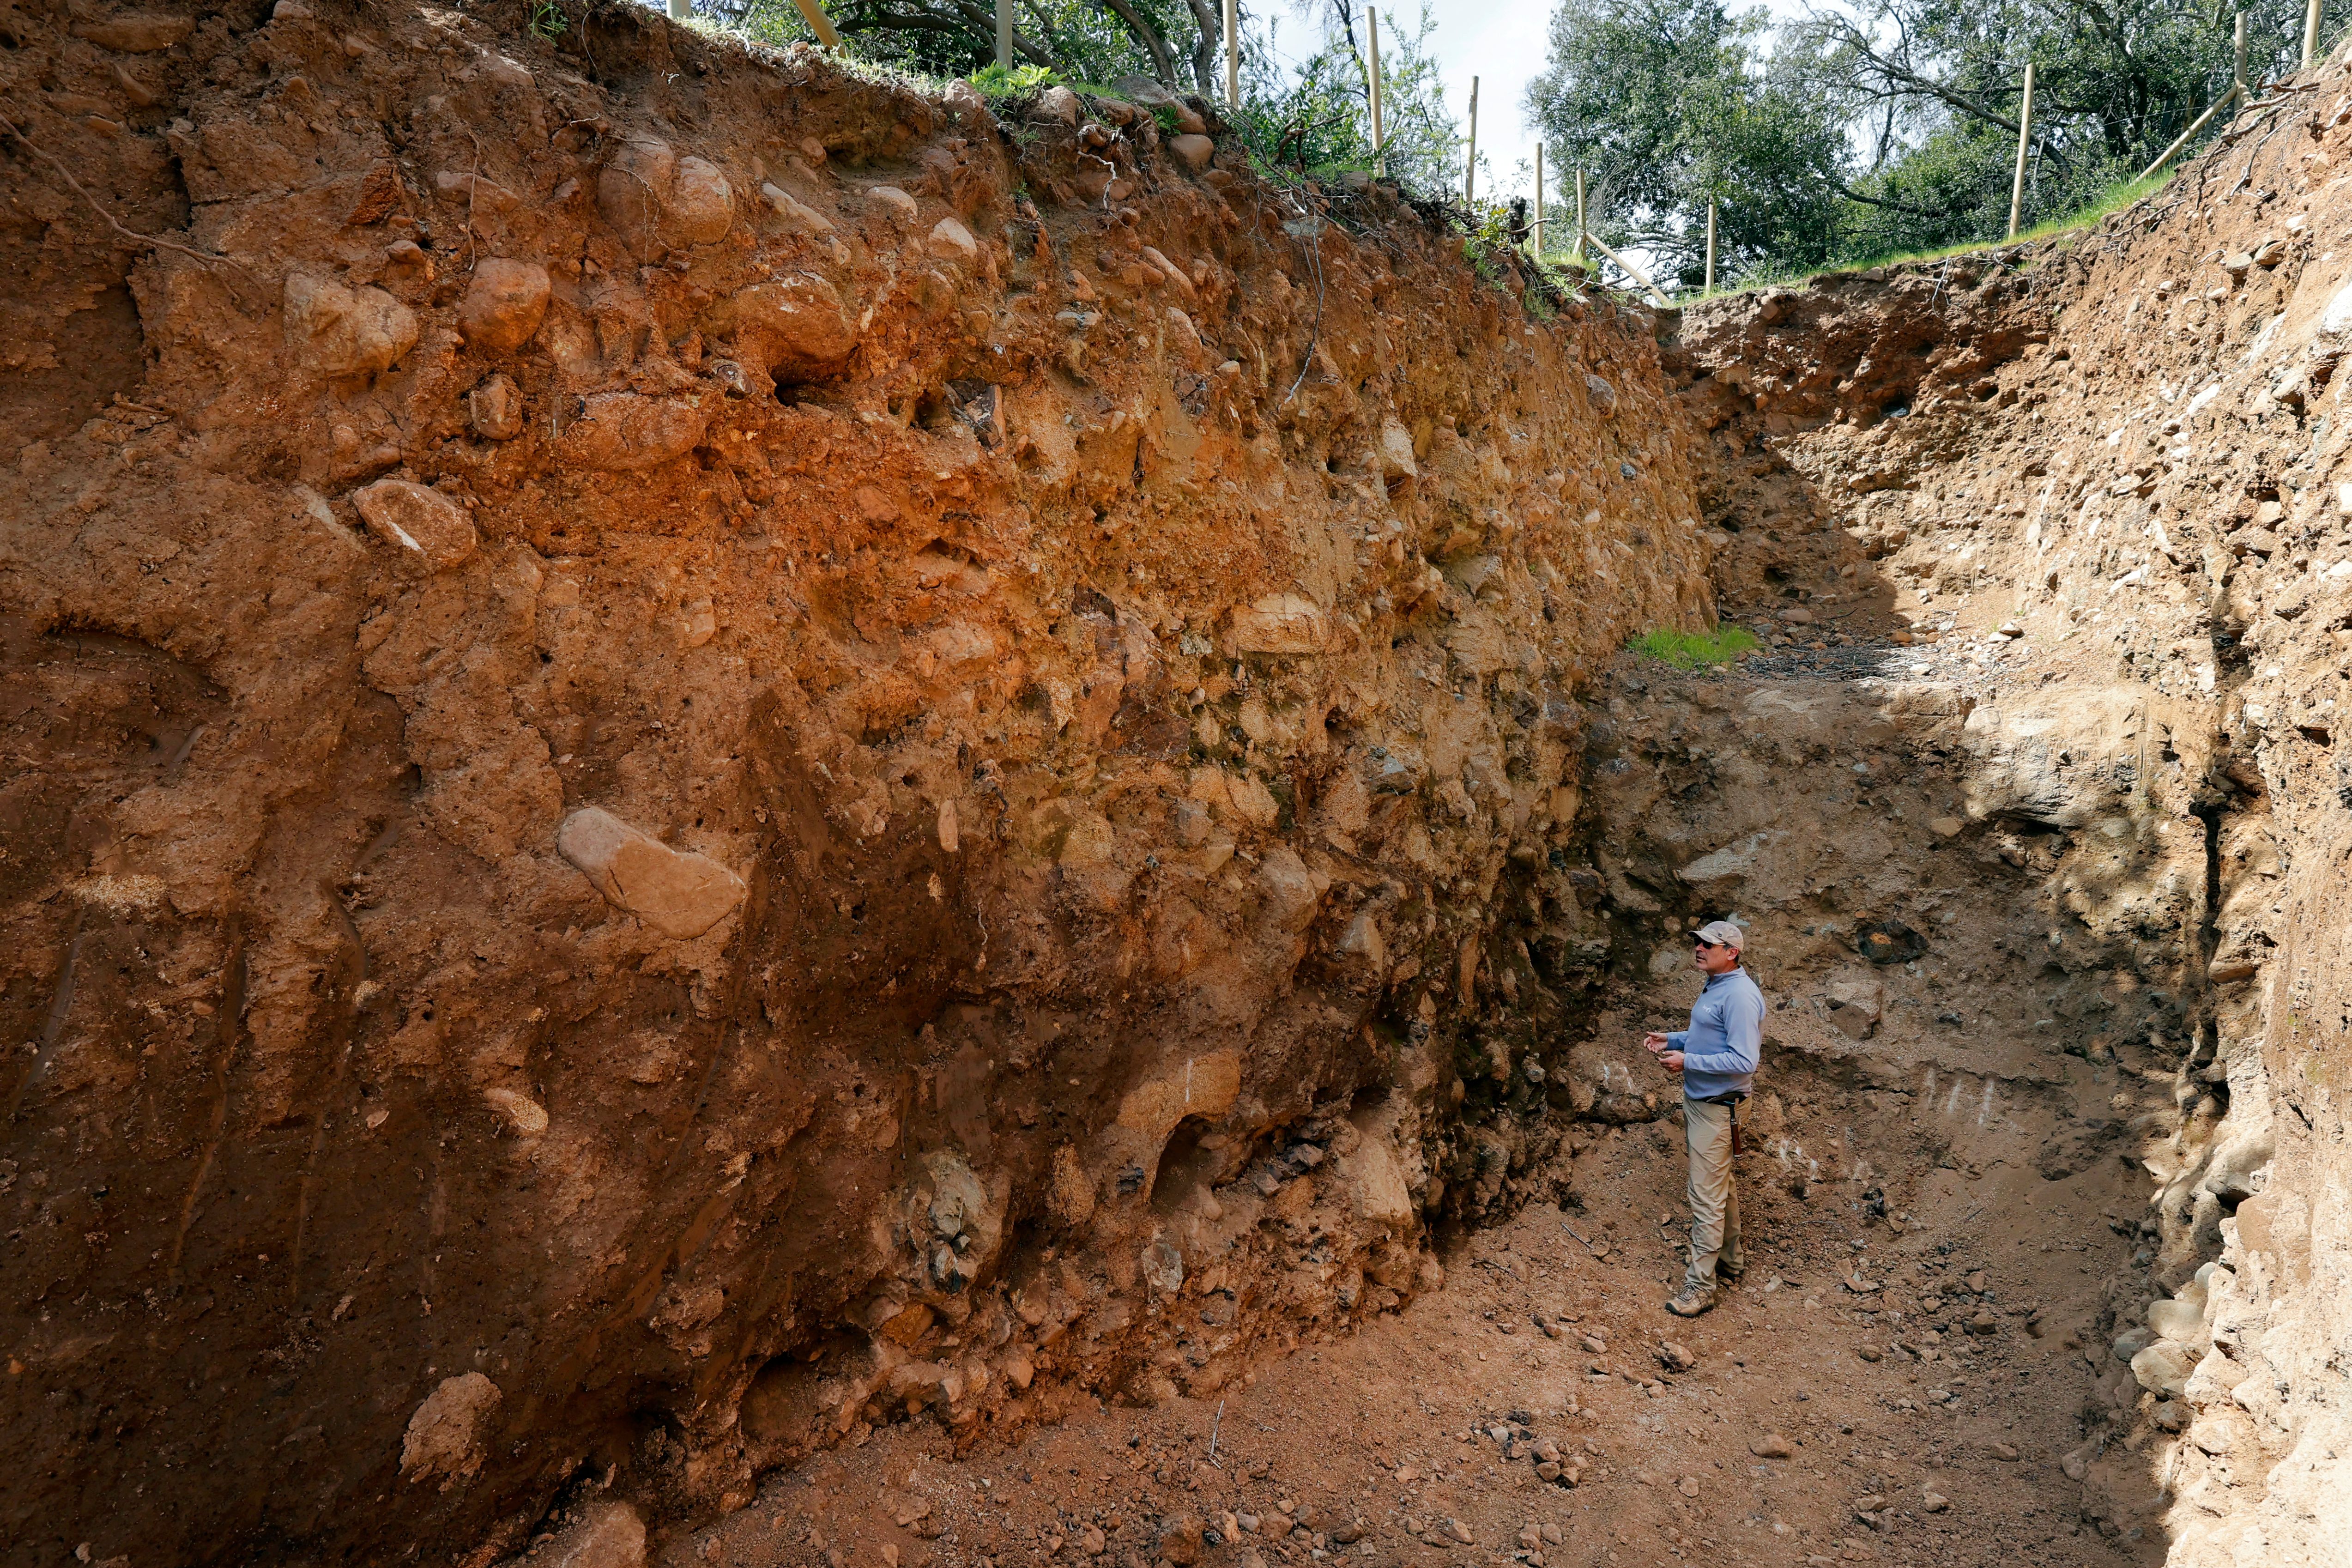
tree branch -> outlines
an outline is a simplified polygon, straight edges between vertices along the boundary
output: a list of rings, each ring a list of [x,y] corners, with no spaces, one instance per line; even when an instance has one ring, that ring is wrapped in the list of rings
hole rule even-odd
[[[1035,0],[1024,0],[1038,26],[1040,37],[1045,40],[1043,48],[1051,58],[1039,60],[1039,64],[1058,65],[1070,57],[1070,52],[1065,41],[1056,34],[1051,18]]]
[[[1958,90],[1925,76],[1879,54],[1865,37],[1841,16],[1821,16],[1816,13],[1816,19],[1825,24],[1841,43],[1874,67],[1885,79],[1909,87],[1915,94],[1933,97],[1973,117],[2015,133],[2019,128],[2017,121]]]
[[[864,0],[856,10],[835,17],[836,28],[845,34],[873,31],[925,31],[953,37],[985,39],[992,50],[994,23],[992,11],[971,0],[945,0],[945,11],[927,8],[896,9],[874,0]],[[1036,65],[1050,67],[1057,63],[1052,51],[1014,30],[1013,42],[1016,51]]]
[[[1172,89],[1177,85],[1172,58],[1165,39],[1147,17],[1129,0],[1096,0],[1098,5],[1120,19],[1150,57],[1155,76],[1163,85]]]
[[[911,16],[884,12],[865,19],[835,18],[836,30],[845,34],[871,31],[917,30],[960,36],[967,30],[965,25],[956,19],[923,15]]]
[[[1853,201],[1928,219],[1943,219],[1952,215],[1946,211],[1934,211],[1915,207],[1897,202],[1870,196],[1853,190],[1842,183],[1831,180],[1830,186],[1841,195]]]
[[[1197,89],[1202,97],[1213,102],[1216,101],[1217,58],[1223,42],[1222,19],[1216,0],[1186,0],[1195,20],[1196,29],[1192,63]]]

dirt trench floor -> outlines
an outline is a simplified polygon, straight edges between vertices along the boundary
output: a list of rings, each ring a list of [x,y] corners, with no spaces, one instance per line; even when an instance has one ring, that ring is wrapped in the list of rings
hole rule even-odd
[[[649,1557],[675,1563],[899,1568],[1174,1563],[1251,1568],[1333,1561],[1396,1565],[1527,1563],[1536,1568],[1674,1562],[2074,1564],[2158,1560],[2164,1543],[2136,1530],[2102,1536],[2065,1470],[2105,1345],[2093,1332],[2105,1283],[2129,1267],[2128,1175],[2110,1158],[2053,1181],[2034,1158],[2066,1121],[2115,1114],[2116,1068],[2059,1057],[2056,1043],[1998,1030],[1971,1041],[1946,1032],[1846,1042],[1793,1018],[1776,1024],[1755,1109],[1770,1097],[1779,1131],[1751,1142],[1738,1170],[1749,1251],[1748,1274],[1696,1322],[1666,1315],[1687,1232],[1681,1129],[1671,1120],[1580,1129],[1563,1154],[1566,1204],[1535,1204],[1498,1227],[1438,1238],[1446,1282],[1351,1340],[1303,1343],[1211,1401],[1179,1400],[1159,1408],[1087,1408],[1005,1446],[984,1435],[961,1446],[934,1422],[893,1425],[766,1482],[751,1506],[700,1531],[656,1542]],[[1696,978],[1669,972],[1620,1000],[1593,1044],[1632,1055],[1643,1029],[1677,1026]],[[1204,1351],[1223,1325],[1181,1297],[1154,1309],[1197,1314]],[[1873,666],[1893,690],[1911,668],[1885,657]],[[1669,1102],[1675,1088],[1656,1071],[1637,1086]],[[2029,983],[1979,970],[1987,991]],[[1985,910],[1985,941],[2009,911]]]

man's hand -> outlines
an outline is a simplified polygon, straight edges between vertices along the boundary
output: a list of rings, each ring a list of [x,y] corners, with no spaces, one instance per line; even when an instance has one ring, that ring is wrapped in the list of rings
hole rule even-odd
[[[1666,1047],[1669,1043],[1669,1037],[1663,1033],[1652,1032],[1645,1035],[1643,1041],[1643,1047],[1654,1054]]]
[[[1685,1053],[1674,1050],[1666,1050],[1659,1055],[1658,1058],[1666,1070],[1673,1073],[1682,1073],[1685,1068]]]
[[[1653,1032],[1645,1035],[1643,1043],[1669,1072],[1679,1073],[1684,1070],[1685,1056],[1683,1052],[1668,1048],[1669,1037],[1661,1033]]]

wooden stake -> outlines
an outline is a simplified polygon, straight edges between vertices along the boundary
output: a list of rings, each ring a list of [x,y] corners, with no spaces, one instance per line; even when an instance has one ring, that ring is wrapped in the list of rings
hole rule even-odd
[[[1672,309],[1671,301],[1647,276],[1594,236],[1586,236],[1591,245],[1598,248],[1604,256],[1643,286],[1662,308]]]
[[[1368,83],[1371,132],[1376,170],[1385,173],[1381,75],[1381,71],[1377,10],[1368,8],[1367,15],[1369,55]]]
[[[2237,85],[2229,89],[2193,121],[2183,133],[2138,175],[2135,183],[2146,180],[2163,167],[2223,109],[2244,95],[2242,85]]]
[[[2007,238],[2014,240],[2019,229],[2030,142],[2034,77],[2034,64],[2029,59],[2025,70],[2021,109],[2019,139]]]
[[[1706,239],[1704,293],[1712,295],[1716,288],[1717,268],[1717,203],[1711,198],[1707,213]]]
[[[1013,0],[995,0],[994,18],[995,35],[995,62],[1001,69],[1010,73],[1013,67],[1013,48],[1014,21],[1013,10]]]
[[[2301,64],[2306,68],[2311,65],[2316,49],[2321,18],[2322,0],[2307,0],[2305,25],[2303,44]]]
[[[1535,150],[1535,207],[1532,232],[1535,256],[1539,259],[1543,253],[1543,239],[1545,198],[1543,146],[1539,139]]]
[[[1575,218],[1577,233],[1573,254],[1576,261],[1580,265],[1585,256],[1586,225],[1586,189],[1585,172],[1580,167],[1575,171]]]
[[[1238,32],[1238,12],[1237,0],[1224,0],[1223,10],[1225,52],[1225,95],[1229,110],[1238,110],[1241,105],[1239,80],[1240,52]]]
[[[1479,79],[1474,75],[1469,99],[1468,120],[1468,157],[1465,171],[1465,200],[1466,205],[1475,199],[1475,154]]]
[[[795,0],[797,8],[816,36],[821,45],[827,47],[838,47],[840,41],[837,32],[818,4],[818,0]]]

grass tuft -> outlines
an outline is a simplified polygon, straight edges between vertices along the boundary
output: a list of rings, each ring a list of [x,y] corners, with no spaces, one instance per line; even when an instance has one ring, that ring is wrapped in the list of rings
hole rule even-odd
[[[1059,78],[1050,68],[1027,62],[1010,70],[1001,65],[992,62],[967,79],[990,103],[1032,97],[1055,82]]]
[[[1756,637],[1743,627],[1727,623],[1696,634],[1659,626],[1633,638],[1628,645],[1630,651],[1660,660],[1676,669],[1686,670],[1705,665],[1725,664],[1759,645]]]

